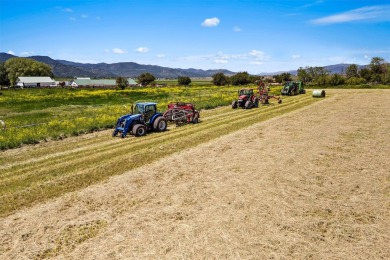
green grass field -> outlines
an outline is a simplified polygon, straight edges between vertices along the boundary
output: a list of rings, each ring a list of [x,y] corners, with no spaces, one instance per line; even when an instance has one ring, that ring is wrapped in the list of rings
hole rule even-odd
[[[78,135],[113,127],[118,117],[130,112],[132,104],[138,101],[153,101],[158,102],[158,109],[163,113],[166,109],[167,105],[171,102],[181,101],[194,103],[198,110],[207,109],[228,105],[236,98],[239,87],[222,87],[198,85],[187,87],[169,86],[163,87],[130,88],[125,90],[101,89],[22,89],[2,90],[0,97],[0,119],[6,123],[6,130],[0,131],[0,150],[4,150],[19,147],[24,144],[32,144],[51,139],[61,139],[65,137]],[[280,89],[274,89],[275,93]]]

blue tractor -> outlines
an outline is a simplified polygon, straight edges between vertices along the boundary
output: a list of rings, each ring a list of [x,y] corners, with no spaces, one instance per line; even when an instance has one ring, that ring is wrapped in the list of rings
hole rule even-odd
[[[141,102],[134,105],[136,106],[132,106],[132,113],[120,117],[117,121],[115,129],[112,134],[113,137],[117,136],[118,133],[121,133],[122,138],[126,137],[127,133],[131,133],[137,137],[145,135],[149,131],[161,132],[167,130],[167,121],[164,117],[163,114],[157,111],[157,103],[151,102]]]

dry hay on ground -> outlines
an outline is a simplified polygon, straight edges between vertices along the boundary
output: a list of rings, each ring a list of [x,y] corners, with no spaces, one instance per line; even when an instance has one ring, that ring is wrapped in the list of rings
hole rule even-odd
[[[326,259],[390,259],[390,160],[390,92],[386,90],[362,91],[331,91],[331,96],[309,107],[252,126],[183,152],[174,154],[164,159],[115,177],[103,183],[18,212],[0,220],[0,258],[43,258],[52,257],[77,259],[208,258],[228,259],[303,258]]]

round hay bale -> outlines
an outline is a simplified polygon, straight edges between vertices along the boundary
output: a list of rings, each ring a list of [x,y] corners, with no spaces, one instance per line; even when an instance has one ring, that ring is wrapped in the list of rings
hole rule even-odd
[[[326,94],[325,91],[326,90],[313,90],[313,94],[312,95],[313,97],[317,97],[324,98]]]

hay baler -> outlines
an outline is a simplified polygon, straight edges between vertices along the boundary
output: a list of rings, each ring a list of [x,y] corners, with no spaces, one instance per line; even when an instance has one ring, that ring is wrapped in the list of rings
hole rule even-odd
[[[287,81],[283,87],[281,91],[281,95],[291,95],[289,96],[300,94],[305,94],[306,92],[304,88],[303,83],[302,81]]]

